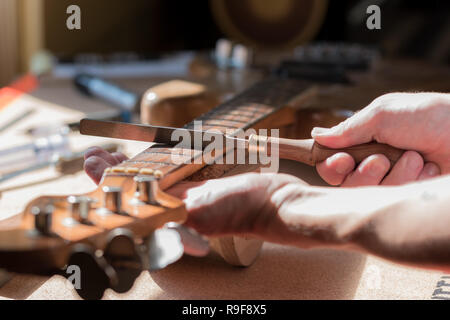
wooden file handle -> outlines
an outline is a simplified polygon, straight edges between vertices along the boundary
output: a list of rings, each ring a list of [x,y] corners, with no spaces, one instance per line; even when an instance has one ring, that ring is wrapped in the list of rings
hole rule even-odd
[[[340,149],[334,149],[326,147],[317,143],[312,139],[299,140],[259,136],[255,135],[251,135],[249,139],[249,145],[251,150],[257,144],[257,150],[267,149],[267,154],[271,155],[272,148],[278,146],[279,154],[279,158],[292,160],[304,163],[313,166],[333,155],[340,152],[345,152],[349,154],[354,158],[356,163],[359,163],[369,156],[375,154],[382,154],[386,156],[391,163],[391,167],[396,163],[405,150],[398,149],[389,145],[373,142],[358,145]]]

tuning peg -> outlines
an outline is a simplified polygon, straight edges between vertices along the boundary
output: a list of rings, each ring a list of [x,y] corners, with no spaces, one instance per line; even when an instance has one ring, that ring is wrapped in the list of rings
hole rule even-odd
[[[122,188],[119,187],[105,186],[102,189],[104,197],[103,200],[103,206],[95,211],[100,215],[107,215],[115,213],[119,213],[121,212],[122,198]]]
[[[141,258],[137,251],[132,232],[129,229],[118,228],[111,231],[108,236],[108,242],[105,248],[103,256],[114,269],[117,275],[118,281],[116,285],[111,288],[118,293],[124,293],[131,289],[136,279],[143,270]]]
[[[118,281],[117,275],[115,271],[106,261],[102,254],[101,250],[95,250],[90,246],[83,244],[78,244],[73,249],[67,264],[67,268],[72,266],[74,270],[79,270],[79,274],[72,274],[64,271],[63,274],[69,280],[73,280],[75,281],[74,285],[75,289],[81,298],[88,300],[96,300],[101,299],[106,289],[117,285]]]
[[[220,39],[216,42],[215,55],[215,59],[216,63],[219,68],[223,69],[229,66],[229,63],[232,52],[232,48],[233,46],[232,42],[226,39]]]
[[[33,206],[31,209],[31,213],[33,214],[34,218],[34,222],[35,230],[42,234],[49,235],[51,232],[52,220],[52,216],[54,209],[53,205],[49,204],[46,205],[41,207],[42,206]]]
[[[230,62],[233,67],[240,69],[248,68],[250,66],[253,54],[250,48],[240,44],[236,44],[233,49],[232,51],[231,62]]]
[[[156,199],[155,191],[157,190],[157,178],[153,176],[149,176],[145,175],[145,176],[134,176],[135,186],[136,190],[134,196],[129,202],[133,205],[139,205],[146,204],[157,205],[158,203]]]
[[[67,196],[67,202],[69,206],[69,212],[71,213],[71,217],[65,219],[64,222],[67,225],[74,225],[78,223],[87,223],[89,214],[91,208],[91,204],[97,200],[95,200],[86,196]]]
[[[181,238],[177,231],[165,228],[161,228],[154,231],[151,236],[148,237],[146,243],[146,248],[148,260],[148,265],[145,267],[150,271],[157,271],[175,262],[181,258],[184,252],[184,247],[181,241]]]

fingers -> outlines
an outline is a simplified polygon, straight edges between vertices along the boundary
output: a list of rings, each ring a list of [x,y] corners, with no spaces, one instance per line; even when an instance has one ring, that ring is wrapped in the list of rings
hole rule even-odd
[[[376,134],[377,126],[376,124],[377,118],[371,108],[362,110],[346,120],[329,129],[317,127],[312,130],[311,135],[318,143],[331,148],[342,148],[372,141]]]
[[[191,188],[197,187],[202,185],[207,182],[205,181],[181,181],[176,184],[167,190],[165,191],[169,194],[176,197],[181,199],[185,199],[187,196],[187,191]]]
[[[390,172],[384,179],[382,183],[384,185],[398,185],[403,184],[417,180],[417,179],[421,173],[424,166],[424,162],[422,156],[418,153],[414,151],[406,151],[400,158],[394,166]]]
[[[88,149],[85,153],[85,159],[86,161],[89,157],[96,156],[100,158],[101,158],[112,166],[116,165],[123,161],[127,159],[128,158],[124,155],[118,152],[116,152],[112,154],[99,147],[94,146]]]
[[[441,173],[441,171],[438,165],[432,162],[426,162],[422,170],[418,177],[418,180],[423,180],[435,177],[440,175]]]
[[[359,165],[354,172],[355,163],[353,158],[349,155],[345,153],[338,153],[320,163],[316,167],[319,174],[326,182],[332,185],[340,185],[344,187],[350,187],[376,185],[380,184],[390,167],[390,161],[383,155],[373,155],[367,158],[359,164]]]
[[[361,162],[357,169],[351,173],[347,176],[342,184],[343,187],[348,187],[367,186],[376,185],[380,184],[384,177],[390,169],[390,163],[386,156],[380,154],[376,154],[370,156]]]
[[[117,164],[122,162],[128,160],[128,157],[122,153],[120,152],[114,152],[110,154],[117,160]]]
[[[85,160],[84,164],[84,168],[89,177],[97,184],[100,182],[102,176],[104,171],[106,168],[111,166],[111,164],[106,161],[102,158],[98,156],[93,155],[91,156]]]
[[[339,185],[346,187],[366,186],[379,184],[384,185],[399,185],[418,180],[422,180],[432,178],[440,175],[440,170],[439,166],[431,162],[424,163],[422,156],[418,153],[414,151],[406,151],[389,172],[390,162],[384,155],[373,155],[367,158],[352,172],[354,165],[353,157],[345,153],[338,153],[317,165],[317,171],[324,180],[331,185]]]
[[[119,152],[115,152],[111,154],[99,147],[90,147],[85,153],[85,159],[84,168],[89,177],[97,184],[98,184],[102,176],[105,169],[112,166],[116,165],[128,159],[125,155]]]
[[[341,152],[342,153],[337,153],[321,163],[317,164],[316,168],[319,174],[328,184],[333,185],[340,185],[344,180],[349,173],[354,170],[355,164],[354,159],[349,154]]]

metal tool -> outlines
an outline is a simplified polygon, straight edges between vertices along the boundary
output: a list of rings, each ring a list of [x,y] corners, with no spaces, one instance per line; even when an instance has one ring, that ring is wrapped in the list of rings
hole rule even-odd
[[[200,130],[195,130],[179,128],[156,126],[109,121],[104,121],[89,119],[82,119],[80,123],[80,134],[89,135],[113,138],[138,141],[163,143],[172,146],[180,145],[180,140],[172,139],[176,136],[190,137],[187,141],[190,148],[203,150],[212,141],[207,141],[202,137],[206,134],[215,138],[227,140],[244,140],[239,138],[224,135],[219,133],[207,132]]]
[[[24,134],[35,137],[49,136],[50,135],[60,133],[67,133],[71,131],[79,132],[80,120],[63,123],[56,122],[51,124],[47,123],[40,125],[35,126],[28,128],[24,131]],[[120,110],[110,109],[112,110],[105,110],[103,111],[90,113],[86,115],[89,119],[107,120],[114,121],[122,121],[126,120],[122,118]]]
[[[122,119],[127,122],[130,122],[132,118],[132,112],[139,112],[138,104],[139,106],[139,95],[133,92],[129,91],[103,79],[89,74],[78,74],[74,79],[74,83],[79,90],[87,95],[99,98],[108,102],[121,109]]]
[[[69,140],[66,133],[58,133],[35,139],[32,142],[0,150],[0,176],[3,176],[9,173],[20,170],[50,161],[56,154],[71,154]]]
[[[38,162],[27,167],[22,169],[17,170],[0,175],[0,183],[29,172],[41,169],[46,167],[53,166],[59,173],[63,175],[72,174],[82,169],[84,160],[84,151],[80,152],[77,152],[66,155],[60,155],[56,154],[49,160]],[[109,152],[115,152],[118,148],[118,144],[107,144],[100,146]]]
[[[17,116],[11,120],[7,122],[7,123],[0,127],[0,132],[4,131],[20,121],[33,114],[36,110],[34,109],[28,109]]]
[[[251,152],[262,152],[267,155],[272,155],[273,151],[278,153],[278,158],[298,161],[313,166],[333,155],[340,152],[345,152],[351,155],[355,159],[355,163],[359,163],[369,156],[375,154],[384,154],[390,161],[392,167],[405,151],[393,147],[389,145],[373,142],[366,143],[345,148],[335,149],[326,147],[315,142],[314,139],[302,139],[298,140],[263,136],[252,134],[246,139],[214,132],[181,128],[176,128],[124,123],[117,122],[82,119],[80,125],[80,133],[82,134],[114,138],[131,140],[163,143],[172,146],[176,146],[184,148],[203,150],[214,141],[217,139],[222,139],[222,146],[234,146],[247,149]]]

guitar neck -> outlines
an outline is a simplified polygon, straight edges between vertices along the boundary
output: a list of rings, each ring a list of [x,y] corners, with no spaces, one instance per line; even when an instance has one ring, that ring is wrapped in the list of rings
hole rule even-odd
[[[213,109],[185,125],[185,128],[194,128],[196,122],[201,120],[202,130],[213,129],[230,133],[255,127],[259,123],[274,114],[283,107],[286,106],[306,88],[306,84],[297,80],[289,79],[270,78],[254,85],[247,90]],[[186,152],[177,148],[156,144],[132,158],[109,170],[105,174],[109,176],[130,176],[138,174],[157,174],[162,177],[160,181],[160,187],[164,189],[185,178],[202,168],[205,164],[197,163],[192,159],[201,155],[202,151],[194,150]],[[177,157],[177,164],[172,160]],[[189,163],[179,165],[180,162]]]
[[[221,131],[232,129],[238,130],[241,129],[247,129],[252,127],[263,119],[282,107],[286,106],[290,101],[300,93],[306,84],[297,80],[289,79],[270,78],[266,80],[259,82],[243,92],[226,102],[214,108],[186,125],[185,128],[193,128],[195,121],[202,121],[203,129],[217,129]]]
[[[84,260],[83,272],[100,269],[108,284],[99,287],[101,295],[107,286],[119,290],[108,268],[115,263],[116,252],[120,257],[117,267],[121,262],[121,243],[127,238],[130,253],[138,263],[137,272],[145,268],[144,259],[137,252],[150,251],[153,232],[168,222],[183,222],[188,215],[181,200],[162,191],[171,185],[191,175],[207,164],[194,161],[203,154],[201,150],[181,149],[156,144],[132,158],[115,167],[106,169],[98,189],[86,194],[66,196],[43,196],[29,202],[23,211],[18,225],[0,233],[0,267],[17,272],[45,273],[54,274],[81,255]],[[262,127],[270,128],[269,123],[273,126],[280,125],[270,117],[279,118],[281,110],[305,88],[305,84],[290,80],[275,80],[271,79],[257,84],[246,91],[198,118],[206,128],[215,129],[223,131]],[[182,161],[173,162],[176,157],[183,157]],[[143,255],[148,261],[152,261],[151,256]],[[191,123],[185,127],[195,125]]]

